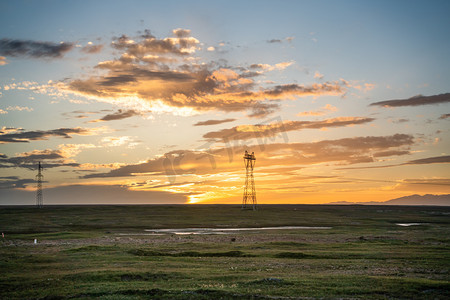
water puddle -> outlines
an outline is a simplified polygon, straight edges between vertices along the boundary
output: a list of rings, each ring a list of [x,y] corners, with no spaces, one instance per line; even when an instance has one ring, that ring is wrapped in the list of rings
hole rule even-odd
[[[167,229],[148,229],[144,230],[153,234],[163,234],[161,233],[169,234],[184,235],[195,234],[199,235],[200,234],[229,234],[236,233],[244,231],[255,231],[278,230],[324,230],[333,228],[331,227],[322,227],[300,226],[281,226],[279,227],[266,227],[244,228],[189,228]]]
[[[396,225],[404,227],[415,226],[422,225],[425,223],[397,223]]]

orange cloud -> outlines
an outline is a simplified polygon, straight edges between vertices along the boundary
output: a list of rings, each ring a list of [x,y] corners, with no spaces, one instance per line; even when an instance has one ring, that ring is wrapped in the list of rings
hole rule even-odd
[[[244,145],[220,147],[213,142],[207,143],[195,150],[176,150],[143,162],[119,166],[115,166],[112,170],[84,175],[83,179],[119,180],[115,178],[126,178],[128,188],[135,190],[155,190],[188,195],[189,203],[208,202],[233,203],[240,202],[242,195],[243,172],[242,157],[244,150],[256,151],[258,201],[273,203],[273,199],[282,199],[283,203],[296,202],[295,198],[300,194],[305,203],[317,201],[316,197],[323,197],[321,201],[332,201],[332,197],[325,196],[340,193],[350,193],[356,194],[387,183],[392,187],[392,182],[372,179],[365,181],[361,179],[347,179],[336,174],[330,175],[333,168],[344,165],[377,162],[377,157],[407,155],[409,147],[414,144],[413,136],[404,134],[397,134],[389,136],[374,136],[347,138],[308,143],[270,143],[262,138],[259,142],[248,142]],[[306,169],[313,170],[325,170],[327,175],[315,175],[309,176],[304,174]],[[272,142],[280,138],[273,138]],[[308,196],[307,201],[303,196]]]
[[[82,52],[89,54],[93,54],[101,52],[102,48],[103,50],[103,45],[95,45],[91,42],[90,41],[87,45],[82,48],[81,49]]]
[[[196,63],[198,57],[194,56],[199,46],[199,41],[190,35],[190,31],[185,29],[175,29],[172,37],[160,39],[155,37],[148,32],[134,39],[124,35],[113,40],[112,47],[123,52],[119,58],[98,63],[97,67],[106,71],[103,75],[69,81],[65,86],[60,88],[69,93],[73,93],[102,101],[116,102],[122,98],[124,103],[129,99],[135,99],[144,103],[151,109],[162,105],[176,109],[190,109],[194,112],[213,110],[227,111],[248,111],[251,117],[261,117],[271,113],[279,107],[279,101],[290,99],[294,100],[300,97],[330,95],[336,96],[343,95],[346,90],[346,81],[333,81],[308,85],[296,84],[281,84],[270,87],[259,86],[249,77],[261,75],[251,69],[270,70],[282,70],[293,64],[293,62],[281,62],[273,66],[265,64],[256,64],[247,69],[239,67],[224,67],[214,62],[208,64]]]
[[[250,69],[260,70],[267,71],[279,70],[283,70],[288,67],[294,64],[293,60],[288,62],[284,62],[278,63],[274,65],[266,64],[254,64],[250,65]]]
[[[214,143],[206,143],[204,149],[192,150],[177,150],[166,153],[161,156],[142,163],[127,165],[106,173],[99,173],[86,175],[82,178],[128,177],[143,174],[162,175],[171,176],[217,174],[240,171],[242,167],[242,154],[246,148],[255,149],[258,154],[257,161],[259,166],[280,168],[282,166],[288,167],[323,163],[328,162],[334,162],[338,165],[359,163],[376,161],[375,154],[385,151],[384,156],[388,156],[390,150],[398,150],[390,155],[401,155],[399,151],[413,144],[413,137],[405,134],[394,134],[396,135],[379,137],[373,136],[349,138],[308,143],[288,143],[254,144],[246,147],[241,145],[237,146],[213,149]],[[287,170],[283,170],[284,175]]]
[[[0,56],[0,66],[8,64],[8,60],[7,62],[6,57],[2,56]]]
[[[307,111],[298,113],[297,116],[319,116],[327,114],[329,112],[334,112],[338,110],[336,107],[331,105],[332,104],[327,104],[319,110],[317,111]]]
[[[320,129],[327,128],[348,126],[368,123],[373,121],[373,118],[353,117],[338,117],[340,118],[327,119],[319,121],[290,121],[278,122],[270,124],[242,125],[228,129],[224,129],[219,131],[206,133],[203,137],[207,139],[213,139],[225,141],[236,140],[245,140],[254,138],[271,137],[283,132],[303,130],[304,129]]]
[[[319,79],[323,79],[324,75],[317,71],[316,71],[314,75],[314,78]]]
[[[230,118],[229,119],[217,120],[208,120],[206,121],[198,122],[193,126],[204,126],[215,125],[224,123],[231,122],[235,121],[237,119]]]

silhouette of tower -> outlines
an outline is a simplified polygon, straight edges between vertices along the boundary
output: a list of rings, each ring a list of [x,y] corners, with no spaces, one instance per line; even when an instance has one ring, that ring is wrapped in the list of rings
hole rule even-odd
[[[255,164],[256,159],[254,153],[250,154],[245,150],[244,159],[244,163],[246,170],[246,174],[244,191],[243,198],[242,209],[246,209],[251,207],[254,210],[256,210],[256,195],[253,171]]]
[[[42,185],[42,181],[43,177],[42,173],[43,167],[42,167],[40,162],[39,161],[38,168],[38,174],[36,175],[37,183],[36,201],[36,205],[38,208],[42,208],[43,206],[43,200]]]

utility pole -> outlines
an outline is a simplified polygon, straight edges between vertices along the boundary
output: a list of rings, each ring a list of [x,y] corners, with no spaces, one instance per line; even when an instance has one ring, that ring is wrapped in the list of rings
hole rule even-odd
[[[36,176],[37,183],[36,198],[36,204],[37,208],[42,208],[43,206],[43,202],[42,183],[43,176],[42,173],[43,167],[42,167],[40,162],[39,161],[38,168],[38,173]]]
[[[244,192],[243,196],[242,209],[251,209],[246,205],[250,206],[251,204],[253,210],[256,210],[256,195],[255,184],[254,180],[253,171],[255,164],[256,159],[253,151],[250,155],[246,149],[244,156],[244,163],[246,170],[246,174]]]

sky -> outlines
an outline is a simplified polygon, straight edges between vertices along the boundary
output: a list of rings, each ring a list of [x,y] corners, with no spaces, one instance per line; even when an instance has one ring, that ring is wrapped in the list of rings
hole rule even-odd
[[[44,166],[44,204],[238,204],[242,202],[245,173],[243,158],[245,149],[255,153],[256,161],[254,172],[257,203],[281,203],[316,204],[343,201],[354,202],[383,201],[414,194],[450,194],[450,58],[450,1],[85,1],[38,1],[0,1],[0,204],[35,204],[37,164]]]

